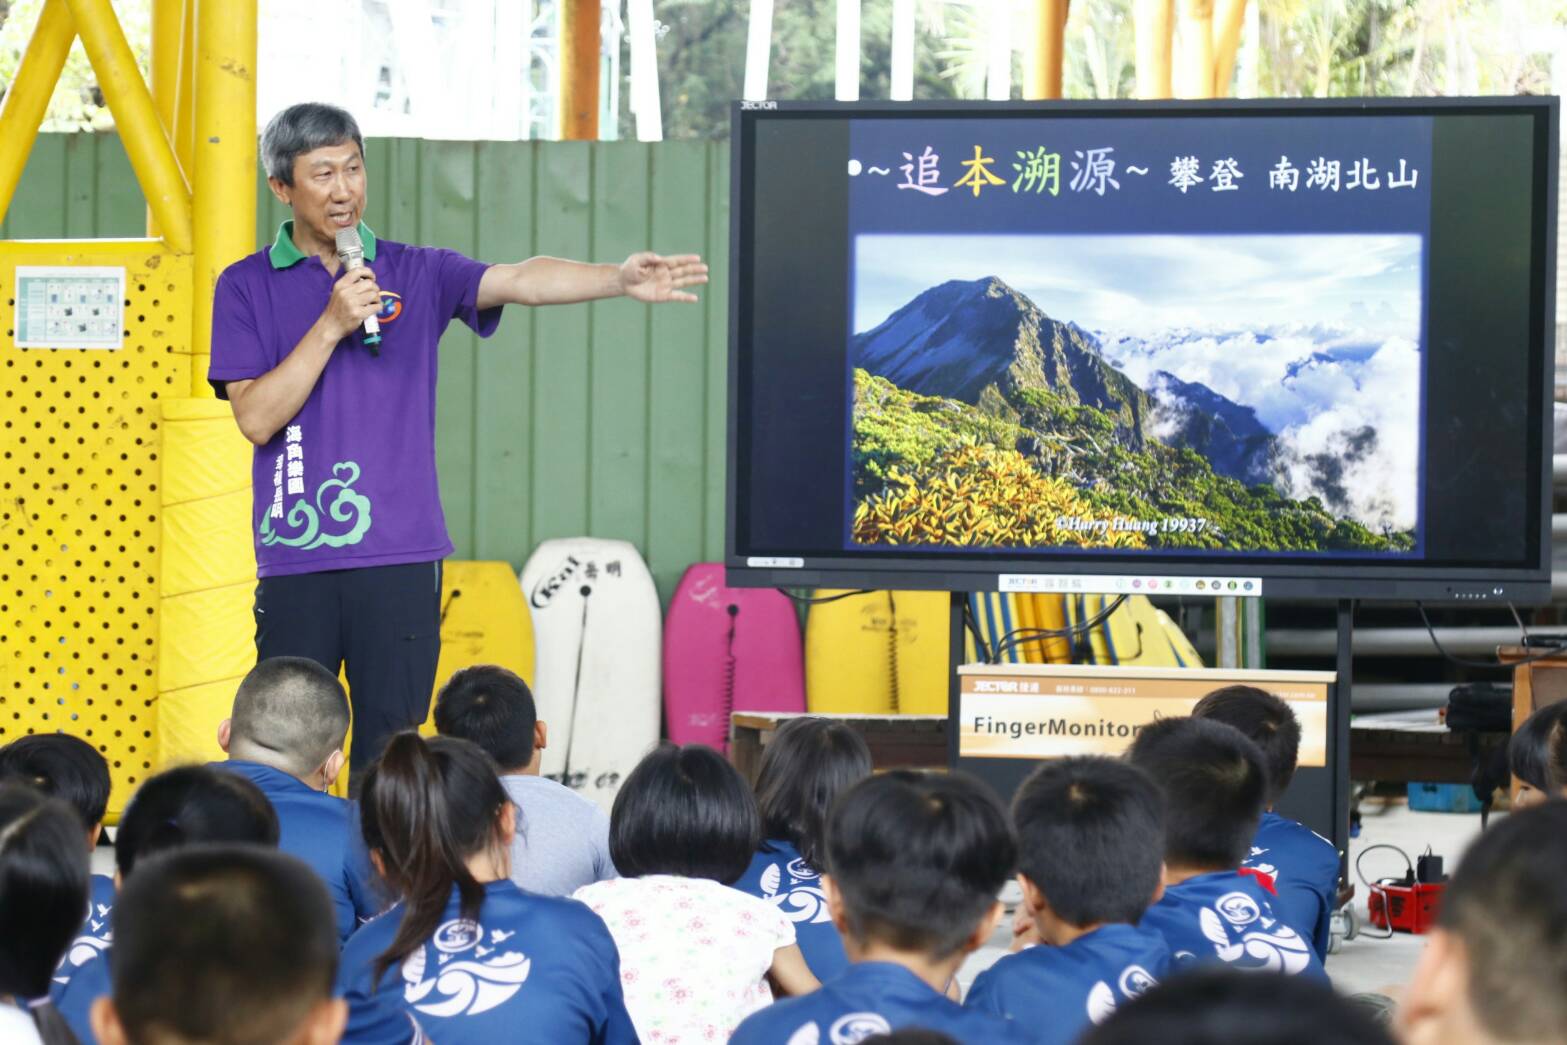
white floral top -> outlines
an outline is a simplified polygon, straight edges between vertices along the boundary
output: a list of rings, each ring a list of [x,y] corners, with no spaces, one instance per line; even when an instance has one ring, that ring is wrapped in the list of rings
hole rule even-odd
[[[794,927],[776,906],[711,880],[656,875],[607,880],[585,886],[573,893],[604,920],[619,950],[621,978],[626,1007],[644,1045],[685,1045],[689,1043],[724,1043],[742,1019],[773,1001],[765,976],[777,949],[796,943]]]

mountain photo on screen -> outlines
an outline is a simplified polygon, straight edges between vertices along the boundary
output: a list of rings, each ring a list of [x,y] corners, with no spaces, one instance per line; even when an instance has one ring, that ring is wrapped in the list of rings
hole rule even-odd
[[[1423,241],[1419,235],[866,235],[854,240],[850,374],[851,544],[1010,548],[1215,550],[1342,556],[1410,556],[1420,549],[1422,381]]]

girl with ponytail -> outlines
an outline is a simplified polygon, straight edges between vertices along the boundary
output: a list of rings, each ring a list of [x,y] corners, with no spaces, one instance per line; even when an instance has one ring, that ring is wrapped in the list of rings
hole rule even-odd
[[[49,1002],[50,977],[78,928],[89,896],[88,856],[81,842],[84,826],[68,805],[20,785],[0,786],[0,1041],[22,1045],[76,1045],[77,1039]]]
[[[621,995],[618,953],[605,925],[581,903],[523,892],[509,879],[510,849],[516,830],[516,813],[489,757],[477,745],[452,737],[424,738],[412,731],[395,735],[364,778],[360,798],[362,831],[373,862],[399,900],[393,908],[360,928],[344,946],[338,991],[351,1006],[344,1042],[395,1045],[429,1038],[443,1045],[500,1042],[547,1045],[616,1045],[637,1041]]]

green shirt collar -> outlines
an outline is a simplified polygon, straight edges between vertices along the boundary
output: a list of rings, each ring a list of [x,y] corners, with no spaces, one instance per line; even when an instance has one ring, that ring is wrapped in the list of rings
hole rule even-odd
[[[281,223],[275,240],[268,252],[270,264],[273,269],[285,269],[305,259],[306,255],[300,251],[292,238],[294,222],[290,219]],[[364,257],[367,262],[374,262],[377,244],[375,234],[362,220],[358,225],[358,230],[363,243]]]

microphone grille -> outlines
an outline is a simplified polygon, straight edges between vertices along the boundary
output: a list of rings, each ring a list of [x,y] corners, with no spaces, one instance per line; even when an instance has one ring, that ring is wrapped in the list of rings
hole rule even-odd
[[[348,227],[337,230],[335,236],[337,252],[340,256],[355,253],[363,254],[363,245],[361,237],[356,227]]]

